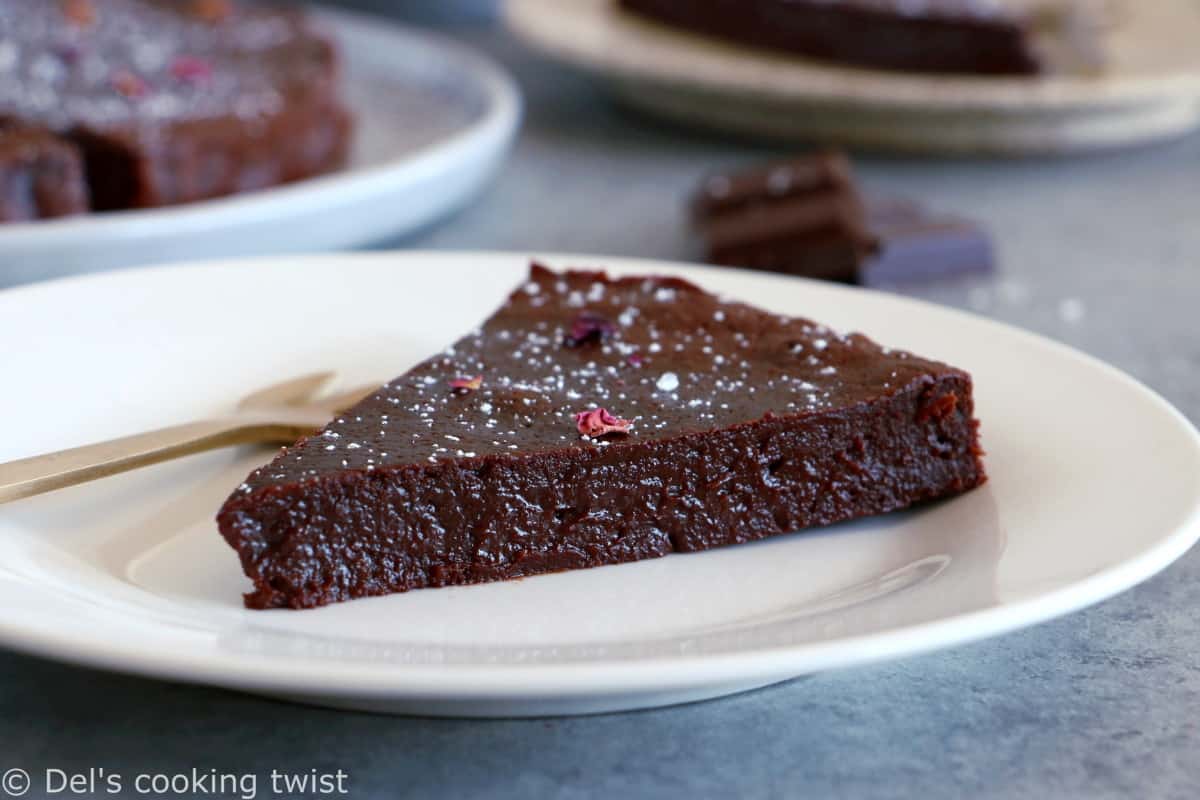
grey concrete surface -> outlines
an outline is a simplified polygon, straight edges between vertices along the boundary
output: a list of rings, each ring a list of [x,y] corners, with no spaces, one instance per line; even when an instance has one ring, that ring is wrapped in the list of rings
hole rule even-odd
[[[345,770],[352,797],[626,798],[813,797],[910,798],[1191,798],[1200,793],[1200,556],[1194,551],[1154,580],[1091,610],[999,639],[904,661],[813,677],[723,700],[662,710],[587,718],[521,721],[464,721],[391,718],[304,708],[214,690],[121,677],[0,652],[0,768],[169,772],[216,769],[225,772]],[[860,157],[860,173],[871,189],[909,194],[985,221],[1001,245],[1002,271],[994,279],[910,290],[912,294],[971,309],[1065,341],[1124,368],[1162,393],[1195,422],[1200,415],[1200,136],[1173,144],[1101,157],[1023,162],[921,161]],[[705,171],[779,153],[621,114],[588,79],[528,55],[505,35],[475,22],[452,30],[505,62],[518,76],[530,104],[524,132],[505,171],[477,203],[437,227],[393,245],[427,248],[555,249],[682,259],[694,252],[682,223],[681,198]],[[477,18],[468,2],[450,16]],[[1047,396],[1047,414],[1060,413]]]

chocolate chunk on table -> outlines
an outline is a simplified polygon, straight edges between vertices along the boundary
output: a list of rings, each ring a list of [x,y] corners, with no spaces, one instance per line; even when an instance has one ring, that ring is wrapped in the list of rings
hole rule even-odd
[[[979,225],[965,218],[931,212],[915,204],[909,204],[909,214],[899,215],[869,208],[868,223],[878,242],[877,250],[859,266],[857,282],[865,286],[885,287],[992,272],[996,265],[991,239]]]
[[[735,173],[711,175],[693,200],[693,213],[696,218],[702,219],[760,204],[765,200],[783,200],[791,197],[806,196],[816,192],[853,190],[852,166],[844,155],[835,151],[823,151],[812,155],[759,166]]]
[[[913,201],[864,199],[856,187],[850,162],[839,152],[823,152],[734,173],[713,175],[706,180],[692,202],[692,219],[706,241],[708,261],[714,263],[873,286],[892,286],[911,282],[986,272],[993,268],[992,246],[986,232],[964,218],[930,213]]]

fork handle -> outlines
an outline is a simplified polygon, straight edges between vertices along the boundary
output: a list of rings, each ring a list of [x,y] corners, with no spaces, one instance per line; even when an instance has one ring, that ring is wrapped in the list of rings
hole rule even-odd
[[[277,427],[235,419],[217,419],[194,422],[0,464],[0,503],[6,502],[74,485],[178,457],[231,445],[272,441],[278,437]]]

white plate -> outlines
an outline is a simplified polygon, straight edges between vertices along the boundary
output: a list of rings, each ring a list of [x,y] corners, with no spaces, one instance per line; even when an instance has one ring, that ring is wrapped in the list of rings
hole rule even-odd
[[[520,96],[512,80],[489,60],[454,42],[431,33],[345,12],[319,11],[318,16],[337,37],[344,55],[346,97],[358,120],[350,165],[340,172],[258,192],[161,209],[118,212],[23,224],[0,224],[0,287],[34,280],[96,270],[178,260],[345,249],[411,232],[462,206],[479,191],[501,163],[520,121]]]
[[[1200,35],[1200,4],[1194,0],[1161,0],[1126,4],[1126,18],[1112,36],[1113,65],[1103,77],[1002,78],[923,75],[845,67],[730,44],[648,22],[618,9],[613,0],[507,0],[506,17],[514,31],[546,53],[606,77],[619,98],[653,114],[723,130],[790,141],[835,141],[854,146],[906,151],[1021,155],[1104,149],[1178,136],[1200,126],[1200,49],[1193,44]]]
[[[1053,342],[967,314],[885,294],[744,272],[594,257],[549,257],[555,265],[607,265],[617,272],[673,273],[779,312],[803,314],[969,368],[975,376],[991,481],[979,491],[922,509],[728,549],[489,585],[428,590],[300,612],[243,610],[239,594],[249,585],[212,521],[220,502],[269,451],[255,450],[211,454],[0,507],[0,642],[9,647],[83,664],[353,708],[451,715],[581,713],[659,705],[722,695],[813,672],[915,653],[1003,633],[1078,609],[1132,586],[1181,556],[1200,534],[1200,436],[1160,397],[1110,367]],[[526,273],[520,255],[411,253],[303,257],[127,271],[0,292],[0,341],[30,343],[0,354],[6,418],[0,461],[219,412],[249,389],[305,371],[336,366],[347,383],[392,377],[478,323]]]

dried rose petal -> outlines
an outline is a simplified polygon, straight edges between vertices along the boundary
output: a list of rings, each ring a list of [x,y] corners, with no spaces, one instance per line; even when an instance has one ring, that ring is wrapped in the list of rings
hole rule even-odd
[[[122,69],[115,72],[112,76],[111,82],[114,89],[125,97],[133,99],[142,97],[150,90],[148,85],[141,77],[128,70]]]
[[[576,413],[574,417],[578,431],[581,435],[594,438],[613,433],[627,434],[632,425],[632,421],[616,417],[604,408],[597,408],[591,410]]]
[[[644,362],[644,357],[639,353],[636,352],[629,355],[626,360],[629,366],[640,367]]]
[[[481,374],[472,378],[458,378],[450,381],[449,384],[452,390],[456,392],[465,393],[477,390],[481,388],[483,377]]]
[[[170,68],[171,73],[176,79],[190,83],[200,83],[208,81],[212,75],[212,66],[210,62],[201,58],[190,56],[180,56],[173,61]]]
[[[233,11],[232,3],[228,0],[191,0],[191,11],[193,15],[205,21],[214,23],[223,21],[231,15]]]
[[[62,0],[62,14],[73,23],[81,27],[88,27],[96,22],[96,10],[92,0]]]
[[[571,330],[563,342],[569,347],[576,347],[589,342],[598,342],[610,336],[617,331],[617,325],[604,316],[586,311],[580,313],[572,323]]]
[[[55,52],[61,62],[66,65],[71,66],[75,65],[80,59],[83,52],[81,47],[75,43],[68,43],[58,46],[55,50]]]

